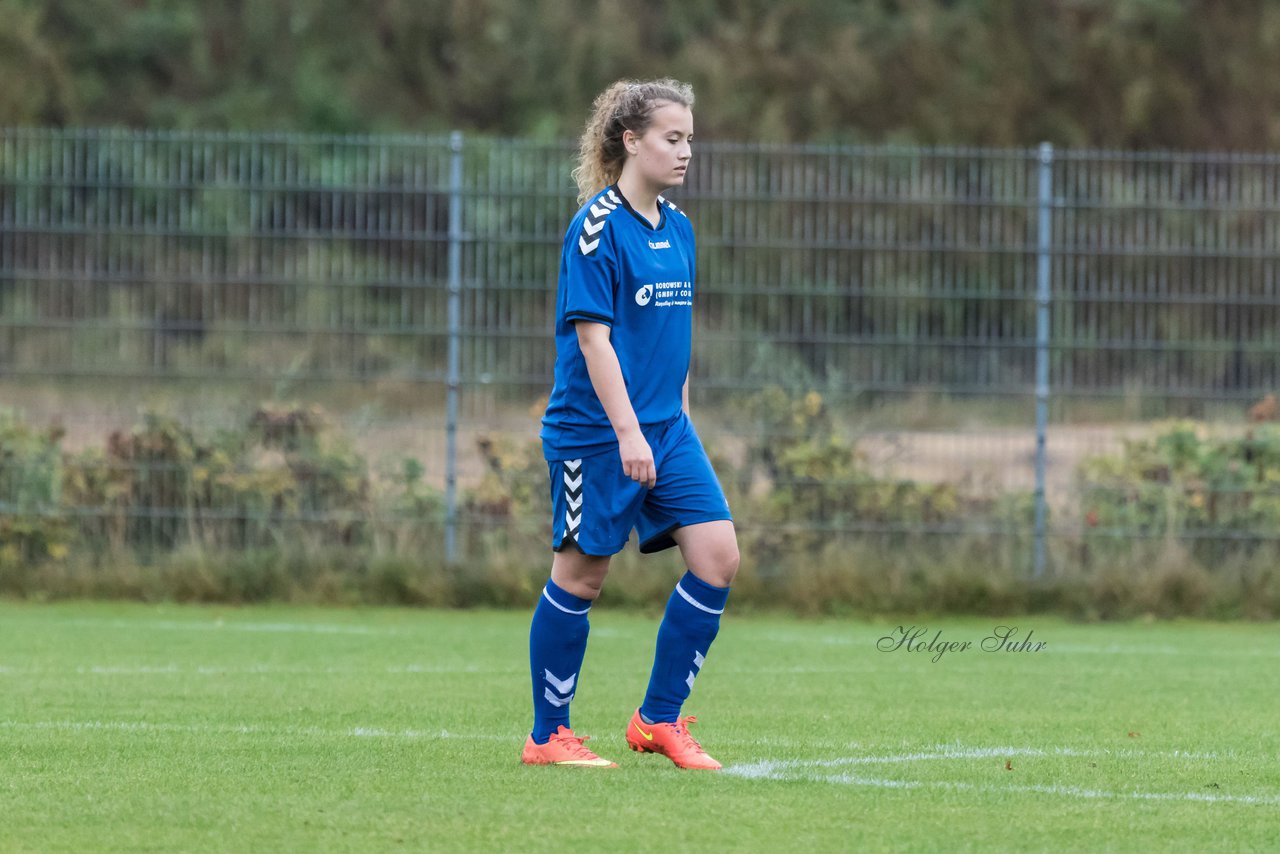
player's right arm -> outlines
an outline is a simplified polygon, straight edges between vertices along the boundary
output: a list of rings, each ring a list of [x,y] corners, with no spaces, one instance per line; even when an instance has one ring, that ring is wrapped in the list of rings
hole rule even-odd
[[[579,346],[584,357],[592,386],[618,438],[624,474],[651,489],[656,485],[656,469],[651,448],[644,437],[628,395],[618,358],[610,340],[611,330],[608,325],[578,319],[575,324]]]

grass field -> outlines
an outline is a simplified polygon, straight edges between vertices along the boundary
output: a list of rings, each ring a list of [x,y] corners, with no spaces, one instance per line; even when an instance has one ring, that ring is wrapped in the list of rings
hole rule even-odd
[[[597,608],[574,714],[575,727],[622,767],[609,771],[522,767],[516,759],[528,726],[527,613],[0,603],[0,849],[7,851],[750,850],[1276,850],[1280,845],[1280,640],[1274,625],[1181,623],[1079,625],[1038,617],[1009,622],[1043,650],[986,653],[979,644],[1001,620],[813,621],[728,615],[686,710],[702,718],[693,732],[727,768],[718,774],[681,772],[661,757],[630,754],[622,730],[646,683],[657,618]],[[876,648],[901,625],[927,630],[918,639],[974,644],[944,653]]]

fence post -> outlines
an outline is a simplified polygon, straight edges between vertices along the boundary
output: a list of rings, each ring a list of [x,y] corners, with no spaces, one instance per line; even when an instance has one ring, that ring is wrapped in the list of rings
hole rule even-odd
[[[460,326],[461,259],[462,221],[461,217],[463,165],[463,135],[459,130],[450,134],[449,209],[448,240],[448,309],[447,395],[445,503],[446,507],[445,542],[445,558],[450,565],[457,562],[457,438],[460,379]]]
[[[1047,509],[1046,486],[1047,435],[1049,392],[1049,346],[1050,330],[1052,209],[1052,182],[1053,146],[1045,141],[1039,146],[1038,195],[1038,244],[1036,301],[1037,305],[1036,332],[1036,422],[1035,479],[1035,532],[1033,577],[1040,579],[1044,575],[1046,563],[1046,531]]]

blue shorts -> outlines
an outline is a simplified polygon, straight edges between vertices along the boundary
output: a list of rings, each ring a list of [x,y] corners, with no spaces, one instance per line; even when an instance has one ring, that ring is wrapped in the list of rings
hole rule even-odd
[[[623,550],[633,528],[638,532],[641,553],[653,553],[676,545],[671,535],[677,528],[705,522],[732,519],[728,503],[702,444],[688,416],[682,413],[666,424],[641,429],[654,455],[657,485],[651,490],[624,474],[617,447],[592,456],[548,462],[553,503],[553,548],[557,551],[575,545],[585,555],[610,556]]]

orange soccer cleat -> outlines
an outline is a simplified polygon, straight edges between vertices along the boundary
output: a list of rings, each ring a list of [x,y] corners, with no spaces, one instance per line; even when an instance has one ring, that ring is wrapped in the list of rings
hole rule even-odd
[[[707,754],[689,732],[688,726],[698,720],[694,715],[680,718],[674,723],[645,724],[637,708],[627,728],[626,740],[631,750],[642,753],[655,753],[667,756],[678,767],[688,769],[717,770],[722,768],[721,764]]]
[[[521,759],[524,764],[535,765],[555,765],[612,768],[619,767],[614,763],[597,755],[582,744],[590,737],[585,736],[581,737],[575,735],[572,730],[562,725],[551,735],[546,744],[536,744],[530,734],[523,748]]]

